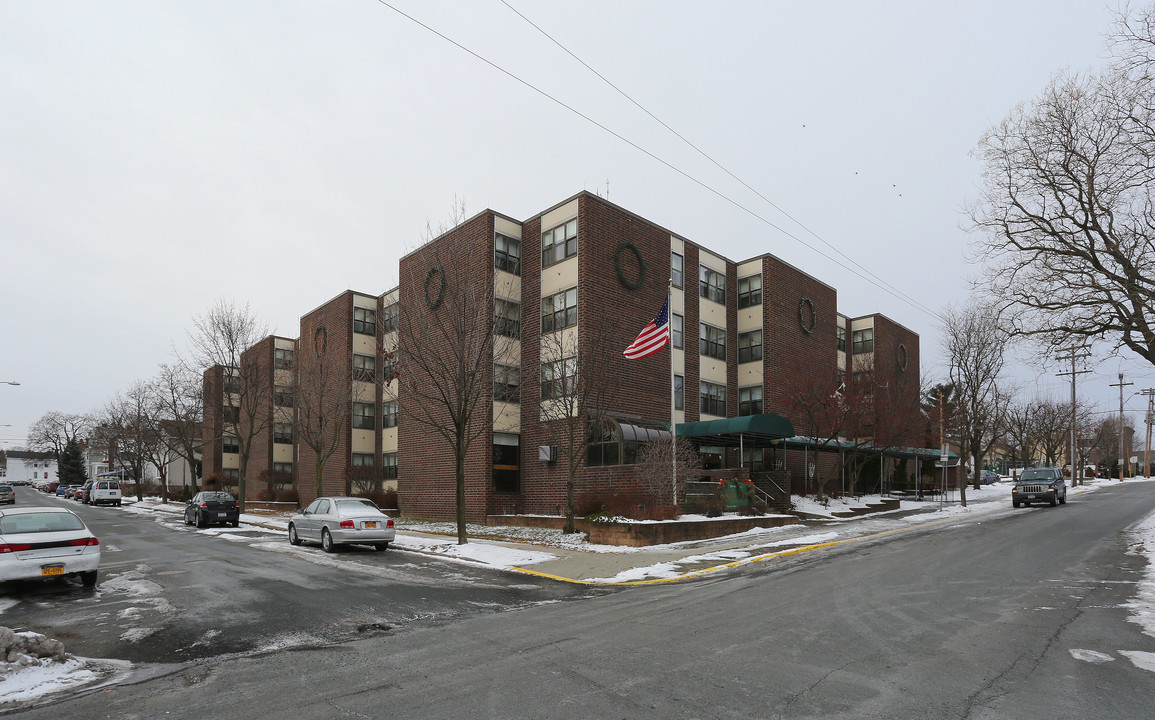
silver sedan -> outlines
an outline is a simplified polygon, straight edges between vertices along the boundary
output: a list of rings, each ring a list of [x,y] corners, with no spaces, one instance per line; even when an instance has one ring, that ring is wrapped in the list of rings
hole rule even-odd
[[[333,552],[340,544],[357,544],[370,545],[379,551],[384,551],[395,538],[396,531],[394,521],[382,512],[368,499],[344,497],[321,497],[313,501],[307,508],[299,510],[290,522],[288,528],[289,542],[293,545],[300,545],[303,541],[320,542],[325,552]]]

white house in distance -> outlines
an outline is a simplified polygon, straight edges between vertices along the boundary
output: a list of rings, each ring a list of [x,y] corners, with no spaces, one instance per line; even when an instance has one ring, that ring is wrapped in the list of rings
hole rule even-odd
[[[3,453],[7,463],[0,464],[0,476],[9,482],[14,481],[41,482],[58,480],[57,460],[53,457],[44,453],[18,450],[8,450]]]

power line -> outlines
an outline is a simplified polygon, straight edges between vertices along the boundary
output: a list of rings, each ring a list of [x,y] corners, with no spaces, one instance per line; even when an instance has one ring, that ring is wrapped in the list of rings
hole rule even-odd
[[[908,298],[829,255],[753,210],[634,142],[551,94],[449,37],[429,25],[406,13],[385,0],[377,0],[379,3],[505,75],[618,139],[671,170],[770,227],[776,230],[838,266],[933,318],[942,321],[942,317],[933,311]]]
[[[906,301],[910,304],[941,320],[937,313],[923,305],[886,281],[852,258],[763,194],[676,130],[591,66],[567,47],[515,8],[506,0],[502,0],[503,4],[563,51],[600,79],[636,107],[716,167],[829,248],[877,281],[875,285]],[[882,288],[878,283],[886,287]]]

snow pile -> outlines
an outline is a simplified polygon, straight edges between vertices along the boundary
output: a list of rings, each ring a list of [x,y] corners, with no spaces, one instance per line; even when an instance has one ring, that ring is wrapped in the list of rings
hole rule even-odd
[[[0,627],[0,674],[0,706],[16,703],[23,703],[51,693],[91,682],[98,676],[86,668],[83,661],[68,654],[60,641],[32,632],[17,632],[5,627]]]

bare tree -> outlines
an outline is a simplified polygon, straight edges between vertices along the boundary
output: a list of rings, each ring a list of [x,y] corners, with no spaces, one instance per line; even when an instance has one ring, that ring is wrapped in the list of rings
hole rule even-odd
[[[101,415],[100,429],[105,435],[118,464],[129,469],[135,480],[137,501],[142,500],[146,466],[153,461],[159,441],[150,414],[153,403],[153,396],[148,384],[138,380],[126,390],[118,393],[107,403]]]
[[[1008,405],[1006,416],[1005,434],[1011,454],[1011,467],[1017,467],[1017,462],[1029,463],[1036,455],[1035,423],[1034,416],[1038,409],[1038,402],[1033,400],[1024,402],[1013,402]]]
[[[1061,453],[1069,438],[1071,413],[1070,404],[1047,398],[1035,400],[1031,434],[1046,465],[1058,465]]]
[[[245,351],[268,335],[268,326],[260,321],[247,304],[243,307],[222,299],[217,301],[205,314],[194,317],[194,331],[190,333],[190,348],[197,367],[206,368],[219,365],[236,380],[230,389],[238,409],[236,416],[225,415],[224,433],[237,438],[239,451],[238,500],[242,512],[244,511],[248,465],[254,441],[269,425],[272,416],[266,411],[273,384],[264,365],[255,359],[244,355]]]
[[[201,463],[198,457],[202,439],[203,407],[203,386],[201,375],[184,363],[161,363],[152,385],[155,420],[161,431],[161,438],[171,452],[172,459],[181,458],[188,464],[194,480],[193,492],[198,489]]]
[[[552,444],[556,444],[560,461],[566,470],[566,517],[564,533],[575,533],[574,517],[575,483],[579,469],[585,464],[590,446],[603,442],[603,434],[615,425],[608,422],[610,401],[617,395],[617,375],[610,372],[611,362],[621,351],[612,347],[607,336],[588,337],[579,351],[579,327],[544,334],[541,339],[543,372],[542,385],[541,421],[547,425]],[[667,465],[667,484],[673,482],[669,475],[673,465]]]
[[[952,308],[945,311],[943,324],[944,344],[949,366],[950,379],[956,390],[956,417],[961,453],[965,463],[973,468],[975,488],[981,487],[981,461],[1004,431],[1007,404],[1011,395],[1001,377],[1008,337],[1001,327],[998,316],[992,309],[973,304],[960,309]],[[960,483],[962,506],[966,505],[965,483]]]
[[[669,438],[650,441],[642,445],[638,452],[638,469],[640,485],[661,505],[673,505],[675,486],[678,497],[686,497],[686,484],[701,468],[700,454],[688,439],[679,437],[674,444]],[[671,482],[671,474],[676,466],[676,482]],[[671,453],[676,453],[672,460]]]
[[[79,441],[84,439],[84,435],[92,428],[92,419],[90,415],[49,411],[29,427],[28,434],[29,448],[34,451],[52,453],[55,458],[59,456],[70,441]]]
[[[466,458],[474,442],[490,431],[488,405],[492,399],[494,352],[494,283],[491,277],[471,277],[465,269],[476,265],[459,260],[466,253],[478,253],[481,266],[492,265],[492,248],[475,240],[479,229],[461,221],[462,211],[455,207],[451,229],[443,231],[409,256],[413,262],[402,267],[401,294],[417,293],[411,302],[401,301],[410,311],[400,316],[400,406],[405,413],[404,421],[420,424],[443,438],[453,455],[458,544],[467,544],[465,477]],[[420,277],[406,278],[406,272],[420,273]]]
[[[996,301],[1011,334],[1039,336],[1063,343],[1105,337],[1155,363],[1155,200],[1155,21],[1155,9],[1122,14],[1114,36],[1115,60],[1100,74],[1058,73],[1036,99],[1015,108],[1007,118],[984,134],[974,153],[984,166],[982,194],[969,210],[973,229],[981,233],[976,252],[987,268],[981,284]]]

